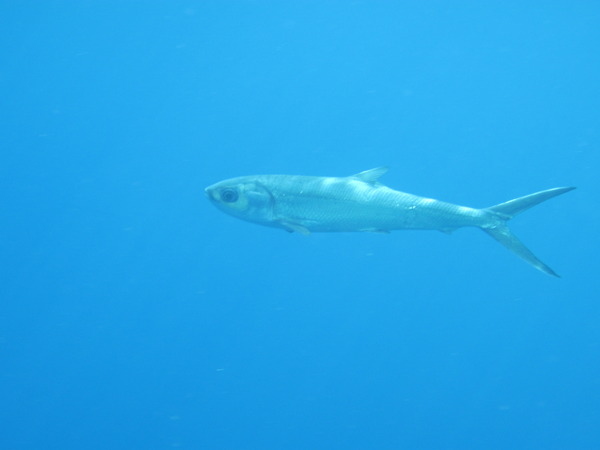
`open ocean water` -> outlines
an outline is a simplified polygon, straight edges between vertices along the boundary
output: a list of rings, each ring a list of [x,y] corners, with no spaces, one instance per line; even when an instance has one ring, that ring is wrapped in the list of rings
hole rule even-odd
[[[5,1],[0,2],[0,450],[143,449],[600,449],[600,211],[600,1],[224,1]],[[511,222],[511,228],[561,279],[536,271],[477,229],[461,229],[449,236],[432,231],[298,235],[239,221],[216,210],[204,196],[203,188],[225,178],[262,173],[344,176],[382,165],[391,167],[381,182],[395,189],[473,207],[485,207],[551,187],[575,186],[579,189],[537,206]]]

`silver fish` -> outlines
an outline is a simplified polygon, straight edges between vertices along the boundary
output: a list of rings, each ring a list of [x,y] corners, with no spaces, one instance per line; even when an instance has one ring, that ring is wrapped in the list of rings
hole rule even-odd
[[[328,177],[281,175],[261,175],[240,177],[222,181],[206,188],[205,193],[215,206],[227,213],[243,220],[307,235],[313,232],[348,232],[352,231],[387,232],[392,230],[411,229],[437,230],[447,233],[462,227],[478,227],[540,271],[558,277],[557,273],[535,256],[508,228],[507,222],[518,214],[544,201],[572,190],[575,187],[562,187],[545,190],[487,208],[475,209],[393,190],[379,183],[378,179],[389,170],[385,167],[380,167],[346,177]]]

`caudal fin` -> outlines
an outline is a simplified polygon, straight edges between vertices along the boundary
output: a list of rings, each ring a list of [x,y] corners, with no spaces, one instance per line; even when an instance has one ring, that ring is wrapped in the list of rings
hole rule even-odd
[[[554,276],[559,277],[557,273],[539,259],[511,232],[507,225],[507,221],[524,211],[542,202],[575,189],[574,187],[563,187],[550,189],[515,199],[491,207],[484,210],[492,213],[496,219],[491,221],[490,224],[482,227],[483,230],[507,248],[539,270],[547,274]]]

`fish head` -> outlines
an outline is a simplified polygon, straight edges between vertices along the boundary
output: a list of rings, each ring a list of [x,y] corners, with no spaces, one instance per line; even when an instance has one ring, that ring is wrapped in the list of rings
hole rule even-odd
[[[262,224],[269,224],[273,219],[273,197],[269,190],[255,177],[240,177],[222,181],[205,188],[205,194],[214,205],[221,210],[226,213],[241,219]]]

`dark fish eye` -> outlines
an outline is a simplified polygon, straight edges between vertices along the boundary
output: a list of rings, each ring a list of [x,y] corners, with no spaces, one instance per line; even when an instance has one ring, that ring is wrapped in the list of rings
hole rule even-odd
[[[223,189],[220,194],[222,200],[227,203],[232,203],[237,201],[239,197],[237,190],[229,188],[225,189]]]

